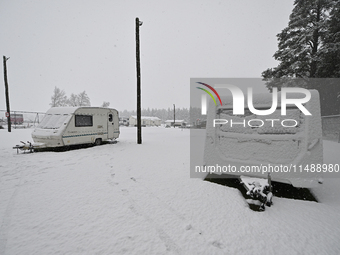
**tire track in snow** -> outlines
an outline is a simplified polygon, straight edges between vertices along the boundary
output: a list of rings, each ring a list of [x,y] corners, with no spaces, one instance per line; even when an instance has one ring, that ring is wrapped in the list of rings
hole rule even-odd
[[[208,250],[213,253],[220,252],[224,249],[223,245],[217,241],[206,240],[208,239],[202,235],[202,231],[195,228],[186,217],[170,206],[158,196],[154,194],[151,190],[133,177],[128,177],[128,173],[120,178],[128,181],[129,186],[119,189],[126,196],[127,196],[130,203],[129,209],[137,215],[143,217],[146,221],[150,223],[157,232],[159,237],[165,244],[167,251],[172,251],[179,254],[183,254],[183,252],[179,246],[178,241],[195,250],[199,253],[202,253],[202,250]],[[115,174],[111,168],[111,173],[110,180],[108,180],[109,184],[118,189],[119,182],[116,179],[114,182]],[[137,200],[135,196],[144,196],[142,200]],[[149,215],[156,216],[151,219]],[[179,240],[175,243],[174,239]],[[166,222],[161,220],[166,219]],[[120,172],[121,175],[124,172]],[[171,238],[172,235],[175,238]]]
[[[152,218],[151,219],[138,204],[136,200],[132,198],[132,195],[130,195],[128,190],[126,189],[120,189],[121,193],[125,196],[126,196],[129,202],[129,207],[128,207],[132,212],[138,216],[143,217],[156,231],[158,236],[165,246],[167,251],[171,251],[176,253],[177,254],[183,254],[183,253],[180,248],[175,242]],[[112,178],[108,179],[108,183],[115,188],[117,188],[118,182],[115,182],[111,179],[116,175],[111,173],[111,177]]]
[[[15,199],[22,184],[23,176],[23,172],[25,172],[21,170],[18,179],[18,183],[14,186],[16,186],[14,191],[11,196],[8,202],[7,207],[5,211],[4,216],[1,223],[0,230],[0,254],[5,254],[6,250],[7,242],[7,237],[11,222],[11,215],[14,208],[15,203]]]
[[[130,204],[129,209],[134,213],[139,216],[141,216],[148,222],[149,222],[157,232],[158,236],[163,242],[165,246],[167,251],[172,251],[176,253],[177,254],[183,254],[182,250],[181,249],[171,237],[165,232],[163,228],[158,225],[153,219],[149,217],[147,213],[137,204],[136,200],[132,198],[132,197],[126,189],[122,189],[121,191],[122,191],[124,195],[128,196],[128,197]]]

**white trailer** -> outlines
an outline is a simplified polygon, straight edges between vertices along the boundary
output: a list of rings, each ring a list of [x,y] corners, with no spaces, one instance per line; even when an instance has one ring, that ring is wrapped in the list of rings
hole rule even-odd
[[[210,102],[208,110],[205,147],[204,154],[204,163],[207,168],[214,169],[210,173],[222,175],[225,173],[229,176],[237,176],[245,187],[249,196],[262,202],[258,210],[264,210],[264,205],[270,206],[272,202],[272,192],[271,181],[287,183],[299,188],[311,188],[322,182],[322,174],[319,167],[323,164],[322,130],[321,121],[319,95],[316,90],[311,90],[311,99],[303,106],[313,115],[305,115],[294,105],[288,107],[286,114],[282,114],[279,106],[271,115],[256,115],[246,107],[243,115],[233,115],[232,97],[222,97],[222,101],[227,103],[220,106],[215,106],[214,102]],[[270,109],[272,101],[272,94],[260,94],[252,96],[255,109]],[[300,94],[295,94],[292,98],[299,98]],[[219,173],[218,169],[226,170]],[[278,105],[281,105],[280,99]],[[228,171],[231,167],[232,171]]]
[[[94,144],[98,145],[105,141],[114,140],[118,138],[120,133],[119,128],[119,120],[118,111],[110,108],[92,107],[54,107],[47,111],[42,121],[32,133],[33,142],[33,148],[42,148],[59,147],[84,144]]]
[[[208,110],[204,160],[205,166],[235,166],[236,171],[227,173],[233,175],[266,178],[270,171],[272,181],[281,182],[291,184],[296,187],[303,187],[307,188],[314,187],[323,179],[320,171],[309,171],[307,170],[323,163],[322,131],[320,111],[319,93],[315,90],[311,90],[311,99],[303,105],[312,115],[307,116],[301,113],[300,109],[293,105],[288,107],[286,116],[282,116],[280,106],[273,114],[262,116],[255,115],[245,107],[245,115],[233,115],[232,106],[232,98],[228,97],[222,97],[222,101],[227,103],[221,106],[215,106],[214,102],[210,102]],[[269,109],[272,104],[272,94],[255,94],[253,100],[255,109]],[[214,119],[224,119],[224,123],[213,126]],[[302,95],[297,94],[294,98]],[[278,105],[281,105],[280,99]]]

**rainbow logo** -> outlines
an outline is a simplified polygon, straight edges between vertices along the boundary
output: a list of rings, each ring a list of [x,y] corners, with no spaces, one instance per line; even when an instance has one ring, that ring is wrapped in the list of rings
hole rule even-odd
[[[222,107],[222,102],[220,97],[216,90],[211,86],[207,84],[200,82],[196,82],[199,84],[203,85],[207,87],[212,91],[213,91],[219,100],[219,101]],[[213,95],[207,90],[203,88],[199,87],[197,87],[197,88],[202,90],[206,92],[206,93],[210,95],[213,100],[215,104],[216,105],[217,105],[216,101]]]

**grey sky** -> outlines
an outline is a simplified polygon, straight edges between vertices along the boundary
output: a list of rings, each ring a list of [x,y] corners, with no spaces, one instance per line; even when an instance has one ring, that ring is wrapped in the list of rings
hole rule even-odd
[[[286,26],[293,6],[293,0],[255,0],[156,1],[80,0],[0,0],[0,44],[1,54],[11,58],[7,62],[10,90],[11,110],[46,111],[49,107],[50,99],[55,86],[64,90],[68,96],[72,93],[79,93],[86,90],[93,106],[99,106],[104,101],[110,101],[111,107],[121,110],[132,110],[136,108],[135,24],[135,18],[139,17],[144,22],[140,29],[142,85],[142,108],[172,108],[174,103],[178,107],[189,107],[190,99],[189,93],[190,77],[251,77],[258,78],[265,69],[277,65],[272,56],[277,49],[276,35]],[[5,109],[3,74],[1,70],[1,86],[0,109]]]

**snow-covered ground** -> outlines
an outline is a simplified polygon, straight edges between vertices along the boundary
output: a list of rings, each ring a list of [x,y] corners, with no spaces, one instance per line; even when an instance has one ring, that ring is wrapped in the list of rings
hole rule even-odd
[[[18,154],[11,148],[20,141],[31,140],[29,129],[14,130],[10,133],[0,129],[0,254],[340,254],[340,178],[325,179],[324,184],[313,190],[320,203],[274,197],[274,206],[269,208],[264,212],[255,212],[250,209],[238,190],[197,179],[190,178],[189,130],[157,128],[143,128],[143,145],[136,145],[136,128],[121,128],[121,136],[118,143],[64,152],[42,152],[30,154]],[[340,163],[340,145],[334,142],[324,141],[324,163]]]

